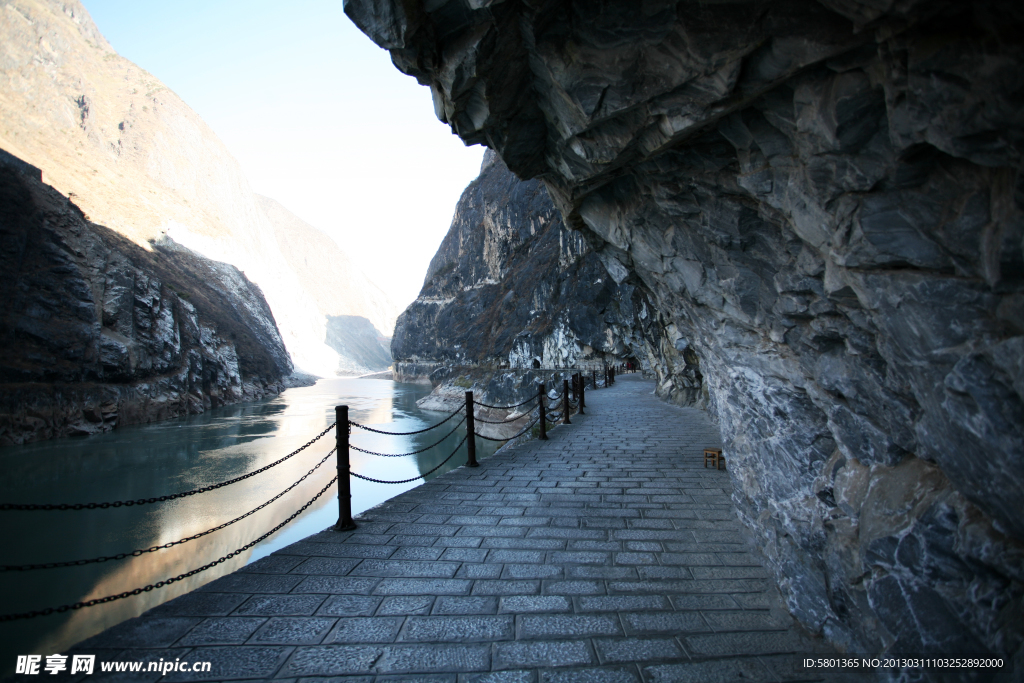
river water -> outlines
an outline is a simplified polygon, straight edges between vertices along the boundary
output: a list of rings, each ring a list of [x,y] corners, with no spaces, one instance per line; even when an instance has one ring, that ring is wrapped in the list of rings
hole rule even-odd
[[[295,450],[333,423],[336,405],[348,404],[351,421],[390,431],[414,431],[438,422],[444,414],[421,411],[415,404],[430,388],[387,380],[321,379],[315,386],[290,389],[273,399],[215,409],[201,415],[150,424],[123,427],[106,434],[0,448],[0,503],[86,503],[154,497],[214,484],[253,471]],[[261,474],[211,492],[157,504],[103,510],[0,512],[0,565],[18,565],[86,559],[147,548],[188,537],[240,516],[283,491],[327,455],[336,442],[333,430],[302,453]],[[66,568],[0,572],[0,614],[19,613],[99,598],[144,586],[198,568],[240,548],[276,526],[313,497],[337,472],[333,454],[303,483],[266,508],[222,530],[172,548],[119,560]],[[160,589],[97,606],[26,620],[0,623],[0,672],[11,673],[16,654],[51,654],[334,524],[338,517],[337,488],[335,484],[304,513],[267,540],[209,570]],[[440,444],[419,455],[384,459],[351,450],[351,471],[379,479],[416,481],[398,486],[352,479],[352,514],[357,514],[425,481],[421,476],[446,458],[466,433],[463,426]],[[458,416],[442,427],[421,435],[402,437],[383,436],[353,428],[351,444],[380,453],[409,453],[436,442],[460,420]],[[466,462],[465,446],[443,466],[429,479]],[[478,458],[491,455],[497,444],[477,438]]]

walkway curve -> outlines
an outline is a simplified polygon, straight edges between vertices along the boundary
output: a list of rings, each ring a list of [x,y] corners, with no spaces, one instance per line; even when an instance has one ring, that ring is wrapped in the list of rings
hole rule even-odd
[[[549,439],[502,450],[475,469],[460,467],[363,514],[354,533],[325,530],[79,644],[71,652],[97,654],[97,660],[211,661],[209,674],[172,673],[131,680],[319,680],[342,676],[349,681],[401,680],[462,682],[793,681],[822,680],[801,665],[804,657],[835,654],[830,648],[804,634],[782,608],[778,593],[745,539],[731,503],[728,473],[703,467],[702,448],[720,446],[717,430],[702,411],[671,406],[653,396],[653,382],[622,374],[612,388],[586,393],[587,414],[551,431]]]

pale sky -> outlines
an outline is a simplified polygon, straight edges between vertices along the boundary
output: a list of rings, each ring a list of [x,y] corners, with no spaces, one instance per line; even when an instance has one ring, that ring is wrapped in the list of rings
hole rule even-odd
[[[83,4],[114,49],[164,82],[207,122],[240,162],[254,190],[275,199],[310,224],[331,235],[375,283],[403,309],[419,292],[427,266],[448,228],[460,193],[479,171],[483,147],[466,147],[434,114],[429,90],[393,67],[388,53],[378,48],[346,18],[339,0],[83,0]]]

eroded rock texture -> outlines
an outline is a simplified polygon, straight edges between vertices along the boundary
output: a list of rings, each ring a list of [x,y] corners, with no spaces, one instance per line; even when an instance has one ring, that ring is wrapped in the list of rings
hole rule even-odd
[[[164,419],[280,392],[293,368],[271,313],[258,287],[232,266],[210,261],[166,240],[148,252],[113,231],[89,222],[75,205],[43,182],[39,170],[0,150],[0,436],[0,445],[109,430],[115,426]]]
[[[1021,658],[1024,515],[1024,281],[1021,152],[1024,135],[1024,6],[1017,2],[857,2],[853,0],[717,2],[392,1],[348,0],[345,11],[404,71],[432,89],[437,115],[466,141],[494,148],[517,176],[542,179],[568,225],[583,232],[617,282],[634,283],[676,330],[670,349],[695,355],[726,445],[739,513],[760,540],[795,616],[849,650],[929,653],[994,652]],[[676,365],[664,362],[663,387],[676,382]]]
[[[631,284],[615,282],[580,234],[566,229],[542,182],[518,180],[492,151],[486,152],[479,177],[466,188],[459,202],[449,231],[432,260],[421,293],[399,318],[391,345],[397,373],[405,380],[426,377],[444,366],[443,377],[451,375],[450,367],[466,365],[505,368],[603,367],[606,362],[641,353],[645,347],[643,330],[652,327],[651,311],[641,291]],[[647,331],[647,337],[657,337],[657,331]]]

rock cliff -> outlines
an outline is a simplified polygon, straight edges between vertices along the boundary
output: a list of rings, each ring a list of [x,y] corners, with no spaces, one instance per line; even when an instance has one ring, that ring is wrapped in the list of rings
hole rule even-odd
[[[740,516],[761,545],[794,615],[850,652],[1000,653],[1024,670],[1022,608],[1024,553],[1024,182],[1021,155],[1024,142],[1024,13],[1019,2],[860,2],[856,0],[697,2],[521,2],[348,0],[344,11],[406,72],[431,88],[437,116],[466,142],[487,144],[519,177],[541,179],[569,227],[583,234],[616,282],[637,286],[672,333],[659,348],[662,394],[682,386],[674,351],[699,364],[701,390],[721,428]],[[676,391],[677,400],[693,400],[693,392]]]
[[[232,266],[208,260],[166,239],[147,251],[112,230],[87,221],[79,208],[41,180],[41,171],[0,150],[0,375],[0,444],[22,443],[38,439],[106,431],[120,424],[144,422],[197,413],[213,407],[281,392],[292,365],[270,310],[258,287]]]
[[[326,259],[342,251],[330,238],[300,221],[275,203],[255,196],[238,162],[202,119],[157,78],[114,52],[78,0],[9,0],[0,10],[0,147],[43,170],[45,181],[74,201],[93,220],[148,248],[148,242],[170,236],[177,242],[212,259],[234,264],[263,290],[296,365],[309,372],[333,376],[342,360],[326,343],[328,315],[365,316],[386,335],[391,334],[398,308],[343,255],[332,263]],[[316,243],[324,256],[298,268],[303,246]],[[342,279],[347,286],[324,286]],[[292,239],[301,232],[303,242]]]
[[[452,224],[430,264],[419,296],[399,317],[392,342],[392,354],[403,379],[422,378],[441,366],[482,366],[495,369],[524,368],[600,367],[621,357],[644,354],[646,348],[637,330],[651,325],[651,314],[642,293],[630,284],[616,284],[579,234],[566,229],[541,182],[518,180],[492,151],[486,152],[479,177],[469,185],[458,202]]]

